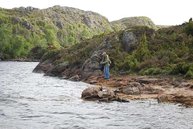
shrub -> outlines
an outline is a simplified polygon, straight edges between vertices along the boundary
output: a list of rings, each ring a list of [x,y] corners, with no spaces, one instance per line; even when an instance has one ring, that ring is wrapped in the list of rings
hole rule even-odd
[[[185,75],[186,79],[187,78],[193,79],[193,71],[192,70],[188,70],[188,71]]]
[[[162,73],[162,70],[159,68],[148,68],[148,69],[140,71],[140,74],[145,75],[157,75]]]
[[[188,20],[190,21],[186,24],[185,31],[187,35],[192,35],[193,37],[193,21],[192,20]]]
[[[183,62],[181,63],[180,63],[174,66],[171,72],[171,74],[181,74],[185,75],[189,69],[189,67],[190,67],[187,63]]]

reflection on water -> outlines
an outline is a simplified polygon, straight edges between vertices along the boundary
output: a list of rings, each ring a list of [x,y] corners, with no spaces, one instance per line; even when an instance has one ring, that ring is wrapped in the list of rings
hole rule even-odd
[[[89,86],[88,84],[63,80],[57,78],[44,76],[41,74],[32,73],[33,68],[37,65],[37,63],[21,62],[0,62],[0,128],[3,129],[77,129],[128,129],[193,129],[193,108],[186,108],[171,104],[159,104],[155,101],[151,100],[143,101],[132,101],[129,103],[120,103],[118,102],[108,103],[86,102],[80,99],[80,97],[82,90]]]

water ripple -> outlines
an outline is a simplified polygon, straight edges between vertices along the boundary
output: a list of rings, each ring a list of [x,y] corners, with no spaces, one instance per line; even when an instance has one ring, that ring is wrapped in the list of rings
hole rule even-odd
[[[87,84],[80,82],[73,82],[51,77],[45,76],[31,72],[38,63],[20,62],[0,62],[0,128],[5,129],[51,129],[104,129],[102,128],[109,129],[193,129],[193,108],[186,108],[171,104],[158,104],[155,100],[141,101],[132,101],[129,103],[120,103],[116,102],[110,103],[103,103],[89,102],[81,100],[80,97],[82,90],[89,86]]]

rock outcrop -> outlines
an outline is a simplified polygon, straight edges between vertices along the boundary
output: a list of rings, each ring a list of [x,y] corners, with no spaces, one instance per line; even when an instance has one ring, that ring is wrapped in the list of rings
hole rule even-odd
[[[119,97],[116,93],[116,91],[114,91],[106,87],[88,87],[90,88],[86,88],[82,93],[81,98],[85,100],[96,101],[96,100],[99,101],[109,102],[114,101],[124,102],[128,102],[130,101],[124,98]]]
[[[105,85],[111,88],[116,94],[119,98],[123,98],[127,100],[152,99],[157,99],[159,103],[175,103],[180,104],[187,107],[193,107],[193,91],[192,86],[193,88],[193,83],[190,81],[180,79],[173,80],[173,78],[157,78],[142,76],[124,76],[118,77],[114,76],[116,77],[111,77],[111,79],[107,81],[105,80],[101,77],[90,77],[86,82],[97,85],[101,86]],[[99,87],[99,91],[101,90]],[[98,91],[97,94],[95,95],[98,95]]]
[[[182,87],[184,88],[178,88],[170,89],[167,91],[161,94],[159,94],[157,100],[158,98],[158,102],[163,103],[168,103],[170,102],[179,104],[179,103],[183,105],[184,106],[189,107],[193,107],[193,90],[186,88]]]
[[[132,32],[127,32],[127,31],[123,33],[122,42],[124,50],[128,52],[133,50],[136,46],[137,40],[135,34]]]

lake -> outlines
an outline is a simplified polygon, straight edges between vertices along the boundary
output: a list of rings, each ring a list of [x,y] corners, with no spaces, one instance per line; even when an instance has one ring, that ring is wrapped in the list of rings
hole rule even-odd
[[[32,71],[38,63],[36,62],[0,62],[0,129],[193,129],[193,108],[187,108],[173,104],[160,104],[155,100],[132,101],[129,103],[113,102],[109,103],[101,102],[83,101],[80,97],[83,90],[91,85],[81,82],[74,82],[54,77],[49,77],[42,74],[32,73]]]

